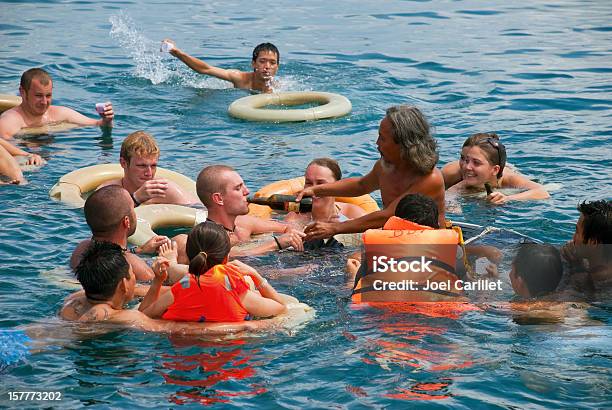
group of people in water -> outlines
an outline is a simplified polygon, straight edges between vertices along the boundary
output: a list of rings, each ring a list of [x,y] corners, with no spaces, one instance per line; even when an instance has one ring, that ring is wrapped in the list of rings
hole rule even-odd
[[[218,164],[205,166],[196,179],[197,198],[172,181],[155,176],[160,150],[154,138],[144,131],[132,132],[122,143],[119,160],[124,176],[103,184],[85,200],[84,215],[93,236],[78,245],[69,262],[84,290],[69,296],[59,316],[70,321],[107,321],[155,331],[221,332],[260,328],[268,322],[248,320],[281,315],[295,299],[279,293],[259,272],[236,258],[291,248],[301,252],[307,244],[343,234],[364,232],[369,229],[422,231],[446,229],[445,194],[451,191],[458,193],[486,192],[486,201],[498,206],[515,201],[547,199],[549,195],[544,187],[507,166],[506,148],[496,133],[475,133],[464,142],[459,160],[438,168],[437,144],[431,133],[429,122],[416,106],[401,105],[390,107],[381,120],[376,143],[380,157],[368,173],[361,177],[343,178],[338,162],[329,158],[316,158],[306,167],[304,188],[297,194],[296,202],[307,196],[313,198],[311,216],[289,214],[285,220],[271,220],[249,215],[248,196],[250,192],[237,170],[227,165]],[[557,291],[562,283],[584,292],[607,286],[611,277],[609,258],[604,245],[611,241],[612,207],[609,199],[579,204],[580,217],[573,240],[560,251],[550,246],[532,244],[517,254],[510,277],[513,288],[519,296],[529,298]],[[25,152],[14,144],[14,136],[31,128],[59,122],[88,126],[113,127],[113,105],[108,101],[99,111],[100,119],[88,118],[69,108],[51,105],[53,81],[43,69],[35,68],[23,73],[19,89],[23,102],[0,116],[0,173],[7,183],[23,183],[24,177],[16,157],[25,156],[27,164],[44,165],[41,156]],[[159,203],[206,206],[208,220],[196,226],[189,233],[172,238],[156,235],[140,247],[128,247],[128,237],[135,232],[137,222],[134,207]],[[214,67],[182,51],[170,40],[163,40],[169,52],[195,71],[232,82],[235,87],[271,93],[280,58],[277,48],[269,43],[260,44],[253,52],[251,73]],[[335,201],[334,197],[356,197],[380,190],[383,209],[368,213],[354,205]],[[247,248],[239,247],[260,233],[271,233],[274,237]],[[347,261],[347,270],[357,275],[361,261],[356,257]],[[135,297],[143,298],[137,309],[125,309],[125,304]],[[151,267],[141,258],[142,254],[158,254]],[[562,257],[573,274],[562,274]],[[513,188],[517,193],[507,194],[504,188]],[[151,283],[137,286],[137,281]]]

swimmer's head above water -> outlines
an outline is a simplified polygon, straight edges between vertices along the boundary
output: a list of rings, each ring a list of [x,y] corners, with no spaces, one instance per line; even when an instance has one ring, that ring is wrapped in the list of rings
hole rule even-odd
[[[276,46],[271,43],[262,43],[255,47],[252,54],[252,67],[257,76],[258,74],[264,82],[270,82],[277,72],[280,64],[280,53]]]
[[[196,280],[199,285],[199,277],[215,266],[226,262],[231,246],[228,233],[223,226],[211,221],[206,221],[195,226],[189,234],[187,238],[186,247],[186,252],[189,259],[189,272],[195,276]]]
[[[513,261],[510,276],[511,283],[514,290],[518,295],[526,298],[542,296],[554,291],[558,286],[561,280],[563,272],[563,267],[560,252],[554,246],[546,244],[525,243],[520,245],[517,253]]]
[[[120,152],[120,164],[124,170],[125,176],[134,186],[139,187],[145,182],[154,178],[160,153],[160,149],[155,140],[151,135],[143,131],[137,131],[132,133],[123,141]]]
[[[459,164],[463,180],[469,186],[483,186],[485,182],[489,182],[494,181],[502,177],[506,162],[506,151],[505,147],[501,142],[498,135],[494,133],[479,133],[471,136],[465,141],[463,145]]]
[[[21,77],[19,91],[22,98],[22,106],[24,110],[35,115],[41,115],[45,114],[51,105],[52,99],[53,82],[50,75],[43,68],[33,68],[24,72]]]
[[[430,227],[435,229],[439,228],[438,218],[439,214],[436,203],[430,198],[421,194],[406,194],[398,203],[395,210],[395,216],[421,225]]]
[[[82,286],[88,299],[97,302],[104,302],[109,301],[118,295],[122,295],[122,299],[131,300],[133,296],[136,279],[134,274],[119,245],[110,242],[98,241],[91,241],[90,245],[81,258],[80,262],[75,270],[75,275]]]

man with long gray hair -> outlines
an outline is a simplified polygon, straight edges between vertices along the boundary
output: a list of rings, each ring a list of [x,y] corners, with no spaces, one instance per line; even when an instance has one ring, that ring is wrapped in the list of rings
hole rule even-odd
[[[433,199],[438,207],[440,225],[443,226],[444,218],[444,181],[440,170],[436,168],[438,158],[436,142],[431,135],[428,121],[419,109],[413,106],[401,105],[389,108],[380,124],[377,145],[381,157],[375,164],[372,170],[365,176],[344,179],[331,183],[305,188],[297,197],[298,202],[304,196],[342,196],[355,197],[380,190],[384,209],[345,222],[315,222],[306,228],[306,240],[326,238],[341,233],[363,232],[368,229],[382,227],[389,217],[393,216],[399,200],[407,194],[420,193]]]

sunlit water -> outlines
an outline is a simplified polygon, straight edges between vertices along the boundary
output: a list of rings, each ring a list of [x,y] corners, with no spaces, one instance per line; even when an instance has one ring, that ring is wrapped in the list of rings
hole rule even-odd
[[[92,128],[24,139],[21,143],[50,161],[41,171],[27,173],[30,185],[0,187],[0,328],[47,322],[50,329],[65,329],[55,316],[68,290],[44,272],[67,273],[67,260],[76,243],[88,234],[81,212],[49,199],[47,192],[62,174],[83,166],[117,161],[121,140],[130,132],[144,128],[156,137],[162,149],[161,165],[193,177],[206,164],[225,163],[237,167],[251,189],[301,173],[313,156],[337,157],[347,177],[366,173],[377,158],[374,142],[385,108],[398,103],[416,104],[426,113],[435,129],[442,164],[457,158],[462,141],[473,132],[496,131],[507,145],[509,160],[523,173],[555,188],[551,200],[491,207],[476,199],[460,200],[461,214],[450,214],[454,219],[508,228],[556,245],[570,239],[577,216],[576,203],[585,199],[610,198],[611,86],[610,80],[611,6],[607,1],[538,1],[526,3],[461,1],[311,2],[153,2],[149,1],[1,2],[0,93],[16,93],[21,71],[41,65],[54,77],[54,101],[94,117],[96,102],[112,100],[117,116],[112,136]],[[114,332],[103,336],[71,337],[66,329],[41,341],[51,347],[29,355],[1,372],[0,403],[9,406],[8,391],[61,391],[62,405],[124,408],[225,403],[236,407],[394,407],[437,405],[453,407],[610,407],[610,305],[593,303],[586,314],[593,325],[518,325],[504,309],[458,313],[436,318],[421,314],[357,309],[349,303],[343,272],[344,253],[321,256],[284,255],[249,259],[253,264],[286,267],[314,263],[312,272],[298,277],[276,276],[273,284],[316,308],[317,318],[300,331],[232,340],[184,340],[137,332]],[[251,50],[258,42],[271,41],[281,49],[280,90],[325,90],[346,95],[354,105],[350,116],[328,121],[286,124],[253,123],[229,118],[226,106],[248,92],[229,88],[226,82],[197,75],[159,51],[159,40],[170,37],[183,49],[218,66],[248,70]]]

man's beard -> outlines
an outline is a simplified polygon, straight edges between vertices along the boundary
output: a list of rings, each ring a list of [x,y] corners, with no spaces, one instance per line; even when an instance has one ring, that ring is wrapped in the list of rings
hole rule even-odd
[[[395,165],[388,161],[381,155],[381,164],[383,171],[388,173],[394,171],[395,169]]]

